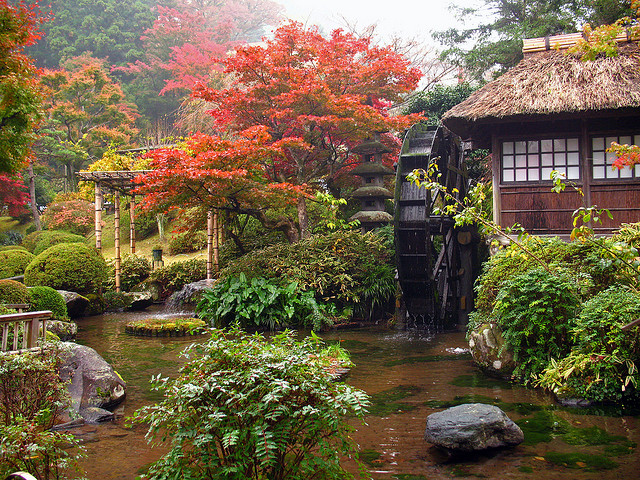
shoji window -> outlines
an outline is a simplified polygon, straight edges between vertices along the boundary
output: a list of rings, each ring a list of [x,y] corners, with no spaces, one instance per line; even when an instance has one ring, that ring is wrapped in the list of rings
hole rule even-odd
[[[605,136],[592,138],[592,148],[593,166],[592,174],[594,179],[611,179],[640,178],[640,164],[631,168],[625,167],[620,170],[611,167],[616,158],[616,154],[605,151],[610,147],[612,142],[623,144],[631,144],[640,145],[640,135],[629,136]]]
[[[579,145],[578,138],[560,138],[556,139],[547,139],[523,141],[508,141],[502,142],[502,182],[527,182],[550,181],[551,171],[556,170],[570,180],[576,180],[580,179],[579,152]]]

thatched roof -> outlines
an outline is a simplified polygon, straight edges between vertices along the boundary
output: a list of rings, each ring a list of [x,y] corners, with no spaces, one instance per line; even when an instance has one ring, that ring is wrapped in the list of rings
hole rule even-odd
[[[529,55],[515,67],[477,91],[467,99],[444,114],[443,123],[456,134],[467,138],[474,124],[508,121],[534,116],[635,108],[640,108],[640,51],[635,44],[620,45],[618,57],[600,57],[593,61],[582,61],[579,56],[559,50],[546,51]]]

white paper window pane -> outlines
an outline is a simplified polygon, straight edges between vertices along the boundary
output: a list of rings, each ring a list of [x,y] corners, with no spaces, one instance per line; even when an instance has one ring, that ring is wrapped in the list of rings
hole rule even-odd
[[[600,151],[601,152],[594,152],[593,155],[593,164],[596,165],[603,165],[605,162],[605,156],[604,152]]]
[[[567,140],[567,151],[576,151],[576,153],[579,149],[579,145],[578,140],[577,138],[570,138],[568,139]]]
[[[503,181],[506,182],[513,182],[514,180],[514,171],[512,170],[507,170],[503,171]]]
[[[594,137],[592,140],[592,147],[594,151],[602,151],[605,149],[604,146],[604,138],[602,137]]]
[[[541,151],[544,152],[552,152],[553,150],[553,141],[551,140],[543,140],[540,142],[541,146]]]
[[[579,179],[580,177],[580,168],[578,167],[568,167],[568,171],[567,176],[568,179]]]
[[[605,149],[608,149],[611,145],[613,142],[617,142],[619,138],[615,137],[606,137],[605,142]]]
[[[528,158],[528,166],[531,167],[538,167],[539,165],[539,156],[537,155],[529,155]]]
[[[579,155],[577,152],[567,153],[567,161],[568,165],[578,165],[579,163]]]
[[[635,168],[635,177],[640,177],[640,165],[636,164],[638,165],[635,165],[634,170]]]
[[[523,169],[518,169],[520,170],[516,170],[516,181],[526,181],[527,179],[527,170]]]
[[[619,171],[620,177],[623,178],[632,178],[633,176],[633,171],[630,167],[626,166],[620,170]]]
[[[529,141],[527,146],[528,150],[528,153],[538,153],[539,149],[539,146],[538,141]]]
[[[550,180],[551,178],[551,174],[554,169],[552,168],[542,168],[542,179],[545,180]]]
[[[516,153],[526,153],[526,142],[522,141],[518,141],[520,142],[515,142],[515,149]]]
[[[522,155],[517,155],[516,158],[516,167],[519,168],[525,168],[526,166],[526,156]]]
[[[504,142],[502,148],[503,154],[512,154],[514,153],[514,149],[513,142]]]
[[[541,162],[543,166],[553,166],[553,154],[542,154]]]
[[[634,138],[634,145],[640,145],[640,135],[635,135]]]
[[[604,179],[605,177],[605,167],[603,166],[594,166],[593,171],[593,178],[596,179]]]
[[[631,144],[632,143],[631,138],[631,136],[620,136],[619,139],[618,143],[622,145],[626,144],[627,145]]]
[[[554,154],[554,165],[557,166],[565,166],[566,164],[566,154],[562,153],[558,153]]]
[[[539,170],[537,169],[531,169],[529,170],[528,171],[528,180],[531,181],[536,181],[540,180],[539,175]]]
[[[567,170],[566,172],[566,167],[559,167],[561,168],[556,168],[556,169],[560,175],[565,177],[566,179]]]
[[[565,139],[555,139],[554,142],[554,150],[557,151],[566,151],[566,143]]]
[[[606,174],[607,178],[619,178],[618,170],[617,169],[613,169],[609,166],[607,166],[606,169]]]
[[[606,155],[606,161],[607,165],[612,165],[615,160],[617,159],[617,155],[615,153],[611,152],[607,152]]]
[[[503,168],[513,168],[514,166],[514,157],[512,156],[504,156],[503,159]]]

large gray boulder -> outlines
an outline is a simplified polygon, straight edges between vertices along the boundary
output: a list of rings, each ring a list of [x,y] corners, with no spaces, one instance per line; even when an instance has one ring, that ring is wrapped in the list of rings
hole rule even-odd
[[[124,294],[131,302],[127,308],[129,310],[143,310],[152,305],[154,300],[151,292],[146,291],[142,292],[129,292]]]
[[[81,416],[83,411],[94,412],[98,409],[110,409],[124,400],[126,384],[115,370],[93,349],[89,347],[69,342],[62,342],[59,355],[61,359],[60,376],[65,381],[70,381],[68,388],[71,400],[71,410]]]
[[[502,410],[495,406],[475,403],[477,404],[465,404],[432,414],[427,417],[424,439],[430,443],[442,448],[449,450],[466,452],[518,445],[524,441],[524,436],[522,431]]]
[[[72,318],[76,318],[80,317],[84,315],[90,302],[87,298],[77,293],[63,290],[57,290],[63,297],[67,305],[68,315]]]
[[[510,379],[513,372],[516,366],[511,352],[505,345],[501,329],[497,324],[488,322],[481,325],[473,330],[469,335],[469,347],[474,361],[483,371],[489,375],[501,378]]]

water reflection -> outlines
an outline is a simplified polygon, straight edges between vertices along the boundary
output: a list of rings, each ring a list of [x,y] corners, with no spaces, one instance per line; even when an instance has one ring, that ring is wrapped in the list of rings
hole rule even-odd
[[[328,332],[322,336],[327,342],[338,342],[350,351],[356,365],[347,381],[371,395],[373,404],[365,425],[355,424],[354,436],[373,478],[403,480],[446,479],[459,477],[527,479],[531,478],[558,479],[636,479],[640,461],[633,443],[640,441],[638,418],[579,414],[575,411],[557,409],[546,410],[554,402],[546,394],[487,379],[474,369],[469,355],[460,351],[467,346],[462,333],[430,335],[425,333],[367,329],[365,330]],[[120,418],[112,424],[86,427],[80,432],[88,450],[88,457],[83,463],[89,480],[133,479],[141,468],[159,457],[163,451],[150,449],[144,438],[145,429],[139,426],[128,428],[123,419],[141,406],[159,400],[157,394],[151,391],[149,381],[152,375],[174,376],[182,362],[179,353],[188,344],[207,339],[133,337],[124,333],[124,325],[131,320],[151,315],[147,312],[92,316],[79,322],[79,342],[94,348],[111,363],[127,382],[127,398],[120,410]],[[571,444],[569,434],[549,438],[548,442],[520,446],[515,449],[452,459],[422,441],[425,419],[429,414],[456,403],[470,401],[498,404],[514,420],[533,418],[540,412],[571,429],[598,428],[610,435],[623,436],[626,440],[605,445]],[[611,463],[596,463],[597,458],[608,459]]]

